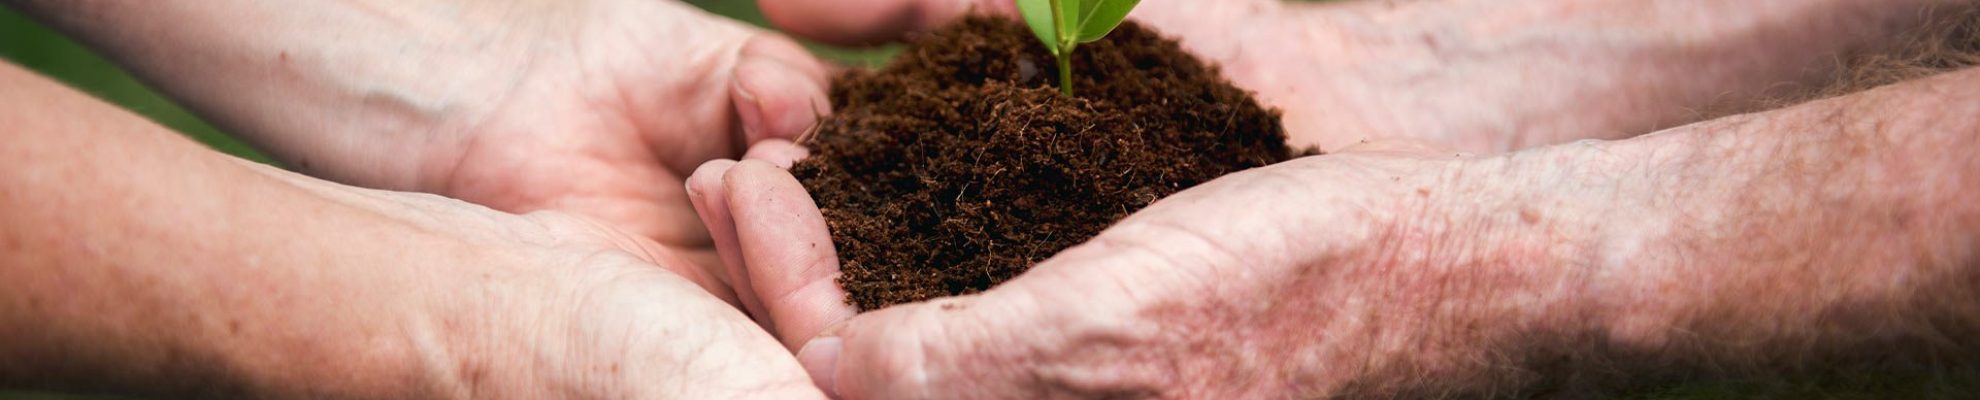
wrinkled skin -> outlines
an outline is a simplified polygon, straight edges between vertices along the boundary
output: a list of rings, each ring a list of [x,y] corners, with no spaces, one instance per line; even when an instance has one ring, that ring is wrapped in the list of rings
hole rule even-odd
[[[388,325],[391,331],[422,332],[432,339],[409,341],[424,352],[449,355],[453,360],[432,365],[426,388],[437,391],[407,397],[574,398],[823,398],[789,354],[745,315],[691,281],[671,272],[690,262],[653,241],[558,211],[516,216],[449,199],[389,192],[337,193],[348,189],[324,186],[323,193],[465,245],[470,251],[418,251],[398,257],[400,261],[428,269],[409,279],[360,268],[321,268],[320,272],[357,280],[358,293],[313,293],[312,300],[287,305],[281,314],[316,321],[337,320],[342,299],[398,302],[364,311],[366,321],[352,326]],[[382,289],[393,285],[364,280],[383,279],[414,284],[422,290],[395,293]],[[300,321],[256,321],[254,325],[281,328]],[[363,335],[321,337],[318,343],[340,343]],[[284,371],[292,366],[268,366],[270,371]],[[468,253],[474,260],[447,260]],[[358,369],[377,370],[377,366],[357,364]],[[309,387],[276,386],[288,391]]]
[[[314,176],[374,188],[435,193],[513,212],[556,210],[586,216],[658,241],[703,266],[716,265],[712,246],[681,188],[687,174],[702,161],[738,157],[749,142],[774,137],[794,137],[830,108],[823,95],[828,69],[789,38],[706,13],[679,1],[630,0],[348,1],[296,4],[249,2],[22,2],[21,9],[92,44],[226,129],[240,135],[289,168]],[[687,276],[707,275],[704,270],[681,270]]]
[[[823,95],[824,67],[791,41],[736,22],[714,17],[675,2],[613,1],[565,23],[584,27],[568,37],[538,37],[534,40],[568,42],[578,47],[576,57],[523,53],[517,61],[463,60],[478,65],[529,65],[528,59],[540,64],[501,80],[513,83],[515,91],[497,96],[488,115],[442,123],[459,137],[442,141],[447,147],[428,150],[422,189],[511,211],[564,210],[592,217],[660,241],[699,263],[714,264],[711,244],[680,187],[693,167],[707,160],[737,157],[745,144],[770,137],[794,137],[830,108]]]
[[[822,218],[799,183],[768,160],[771,154],[802,155],[781,142],[768,142],[753,151],[760,159],[705,165],[689,183],[704,214],[733,219],[732,229],[716,228],[717,235],[733,233],[755,295],[774,319],[774,330],[829,391],[855,398],[932,398],[967,393],[970,398],[1077,397],[1239,398],[1284,395],[1289,392],[1339,393],[1351,383],[1388,386],[1394,382],[1354,382],[1372,369],[1415,368],[1427,373],[1410,379],[1469,373],[1438,364],[1455,357],[1475,357],[1542,316],[1536,310],[1563,303],[1571,293],[1563,270],[1531,269],[1496,247],[1517,238],[1480,238],[1476,252],[1406,245],[1427,238],[1444,238],[1458,230],[1457,221],[1417,220],[1445,206],[1426,195],[1450,190],[1440,177],[1466,167],[1467,161],[1426,155],[1418,145],[1378,142],[1342,154],[1304,159],[1229,176],[1165,199],[1007,283],[981,294],[894,307],[862,314],[835,328],[824,328],[856,314],[834,283],[837,265]],[[1436,337],[1442,343],[1418,343],[1441,325],[1478,326],[1473,334]],[[1452,291],[1448,286],[1483,280],[1509,284]],[[1464,304],[1471,312],[1438,314],[1453,304]]]
[[[688,182],[690,194],[714,236],[741,299],[793,350],[826,392],[854,399],[973,398],[1301,398],[1361,394],[1409,397],[1517,391],[1536,378],[1530,364],[1570,354],[1600,360],[1617,348],[1656,359],[1748,365],[1809,358],[1821,345],[1941,333],[1945,326],[1829,324],[1821,316],[1922,296],[1971,299],[1971,289],[1898,287],[1839,302],[1821,292],[1834,282],[1878,282],[1896,269],[1971,281],[1973,270],[1915,263],[1905,251],[1831,257],[1819,281],[1797,266],[1730,257],[1709,238],[1767,237],[1739,251],[1805,253],[1846,242],[1793,224],[1837,224],[1869,237],[1912,243],[1894,248],[1971,253],[1950,244],[1971,234],[1880,225],[1881,205],[1834,209],[1833,203],[1748,199],[1754,190],[1807,191],[1805,175],[1771,173],[1811,165],[1859,165],[1875,162],[1835,147],[1859,139],[1810,140],[1835,135],[1833,110],[1866,108],[1846,101],[1750,118],[1731,118],[1624,142],[1584,142],[1489,157],[1473,157],[1449,149],[1495,152],[1578,138],[1628,136],[1677,119],[1642,109],[1704,105],[1695,87],[1608,98],[1548,97],[1549,102],[1486,101],[1449,91],[1411,92],[1407,86],[1308,91],[1323,77],[1381,85],[1381,69],[1428,71],[1356,56],[1411,54],[1407,46],[1383,47],[1295,23],[1328,7],[1262,1],[1149,3],[1132,16],[1183,37],[1184,45],[1225,66],[1228,78],[1288,112],[1289,132],[1297,143],[1318,144],[1332,153],[1227,176],[1167,198],[1006,283],[983,293],[860,312],[844,304],[826,225],[800,184],[781,170],[805,151],[778,140],[757,144],[746,161],[705,163]],[[874,0],[871,8],[833,7],[807,0],[765,0],[766,15],[795,34],[862,43],[932,26],[967,9],[1009,14],[1004,2]],[[1496,114],[1493,107],[1547,102],[1563,120],[1513,128],[1461,124],[1464,117]],[[1917,155],[1971,131],[1970,119],[1926,118],[1948,124],[1900,132]],[[1719,75],[1678,68],[1670,75],[1756,84],[1792,76],[1797,64],[1787,62]],[[1470,109],[1450,110],[1332,102],[1341,99],[1404,99],[1416,93],[1475,102]],[[1961,301],[1916,301],[1924,306],[1890,321],[1976,321]],[[1318,46],[1246,56],[1244,35],[1303,38]],[[1538,91],[1630,93],[1671,83],[1645,78],[1592,92],[1577,91],[1562,81]],[[1383,110],[1407,109],[1438,131],[1427,135],[1381,119]],[[1482,69],[1450,74],[1388,75],[1448,83],[1502,76]],[[1960,170],[1948,157],[1893,168]],[[1931,92],[1895,91],[1864,100],[1865,104]],[[1887,114],[1864,112],[1861,124],[1883,126]],[[1790,346],[1800,352],[1773,353],[1748,343]],[[1503,73],[1536,74],[1514,59]],[[1935,190],[1910,192],[1938,199],[1958,196]],[[1725,336],[1691,334],[1724,326]],[[1351,64],[1339,74],[1315,72]],[[1365,137],[1374,131],[1402,140]]]
[[[782,141],[767,141],[751,151],[755,160],[708,163],[690,178],[689,187],[730,265],[752,280],[748,296],[769,311],[773,329],[826,392],[854,399],[977,398],[1297,398],[1354,395],[1393,397],[1518,393],[1540,378],[1601,381],[1603,373],[1630,375],[1830,366],[1829,357],[1911,357],[1963,360],[1980,348],[1967,338],[1980,330],[1976,221],[1980,210],[1964,200],[1980,181],[1968,150],[1980,141],[1974,94],[1956,89],[1980,84],[1980,70],[1968,70],[1764,113],[1724,118],[1623,141],[1590,141],[1486,157],[1428,150],[1419,144],[1379,142],[1229,175],[1165,198],[1012,280],[982,293],[855,313],[834,284],[838,266],[822,216],[798,182],[779,168],[805,152]]]
[[[725,287],[671,271],[696,269],[672,248],[593,219],[550,210],[519,215],[430,194],[382,191],[335,184],[216,153],[139,116],[8,64],[0,63],[0,122],[14,146],[0,147],[0,243],[0,280],[12,285],[0,297],[0,388],[64,390],[171,398],[721,398],[822,399],[792,355],[742,313],[703,287]]]

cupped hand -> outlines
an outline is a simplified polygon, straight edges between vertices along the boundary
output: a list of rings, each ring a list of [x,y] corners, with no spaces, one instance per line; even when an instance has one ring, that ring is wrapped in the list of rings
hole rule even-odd
[[[1429,151],[1423,143],[1380,142],[1230,175],[1159,201],[1081,245],[1068,249],[1001,286],[983,293],[875,310],[858,316],[834,282],[838,266],[822,217],[800,184],[778,166],[803,152],[779,141],[754,148],[755,160],[708,163],[690,179],[690,188],[730,262],[754,285],[737,293],[773,318],[773,332],[795,351],[822,388],[850,399],[1066,397],[1205,398],[1310,397],[1359,391],[1392,394],[1506,381],[1482,361],[1495,357],[1521,357],[1522,341],[1567,334],[1578,327],[1556,317],[1574,313],[1575,280],[1543,248],[1554,245],[1529,230],[1502,230],[1493,184],[1453,182],[1468,171],[1492,170],[1494,161]],[[1549,222],[1573,217],[1547,215]]]
[[[437,391],[421,397],[562,398],[823,398],[788,351],[732,306],[707,292],[710,278],[671,273],[689,261],[649,239],[568,214],[547,211],[517,216],[437,196],[358,190],[298,180],[317,195],[369,213],[350,224],[380,239],[367,253],[414,268],[379,268],[364,263],[368,257],[327,258],[309,275],[313,284],[274,282],[268,291],[288,294],[278,321],[253,321],[257,331],[305,332],[316,337],[318,347],[371,343],[372,350],[332,355],[326,364],[367,366],[365,356],[406,345],[414,349],[426,373],[418,386]],[[350,326],[334,324],[351,316],[352,308],[365,308]],[[273,366],[271,370],[292,370],[300,366]],[[417,232],[409,237],[390,236],[402,232]]]
[[[427,151],[419,190],[448,195],[508,211],[561,210],[583,215],[654,239],[702,265],[715,264],[712,245],[681,188],[688,173],[702,161],[737,157],[747,143],[773,137],[794,137],[830,106],[823,96],[826,69],[793,41],[670,1],[604,0],[554,6],[575,11],[515,14],[497,26],[551,26],[555,28],[485,38],[526,51],[482,53],[452,62],[481,74],[497,75],[491,82],[506,86],[489,97],[486,111],[442,122],[444,138],[423,138],[437,147]]]
[[[789,38],[708,14],[682,2],[646,0],[418,0],[381,2],[361,1],[299,4],[225,3],[129,3],[101,6],[102,18],[89,8],[51,3],[46,13],[56,22],[80,21],[73,30],[107,32],[96,35],[137,69],[221,125],[241,134],[288,167],[315,176],[368,187],[441,194],[512,212],[555,210],[582,215],[652,239],[707,267],[715,264],[712,246],[680,185],[695,166],[708,160],[739,157],[749,141],[797,135],[830,109],[824,93],[828,69]],[[224,21],[225,28],[203,29],[201,21]]]

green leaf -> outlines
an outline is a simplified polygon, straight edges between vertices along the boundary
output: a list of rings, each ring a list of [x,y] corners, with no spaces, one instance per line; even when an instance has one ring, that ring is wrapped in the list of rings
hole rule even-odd
[[[1140,0],[1015,0],[1021,15],[1030,29],[1047,47],[1058,61],[1061,93],[1072,97],[1070,62],[1071,54],[1078,44],[1096,41],[1109,33],[1124,20]]]
[[[1075,18],[1080,21],[1077,25],[1077,43],[1088,43],[1099,40],[1116,28],[1127,16],[1134,7],[1138,5],[1139,0],[1078,0],[1081,10],[1077,11]]]
[[[1052,0],[1016,0],[1017,5],[1024,20],[1034,33],[1047,47],[1055,55],[1060,53],[1058,43],[1056,23],[1053,19]]]

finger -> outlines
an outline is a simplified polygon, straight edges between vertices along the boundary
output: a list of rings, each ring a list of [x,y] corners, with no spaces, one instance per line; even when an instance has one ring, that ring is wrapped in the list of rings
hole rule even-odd
[[[754,295],[740,254],[733,220],[726,201],[727,194],[722,182],[722,176],[737,163],[730,160],[715,160],[701,165],[689,178],[687,184],[690,199],[702,222],[708,229],[724,269],[720,276],[735,293],[738,303],[766,330],[772,329],[771,322],[762,304]]]
[[[831,109],[823,88],[792,71],[779,62],[766,60],[746,60],[737,66],[731,98],[742,126],[744,144],[753,144],[769,138],[795,139],[812,127],[821,115],[830,113]]]
[[[769,139],[752,146],[744,156],[745,160],[761,160],[772,164],[784,169],[789,169],[795,162],[808,156],[808,149],[786,140],[778,139]]]
[[[744,53],[733,72],[734,80],[731,90],[731,99],[741,124],[746,144],[752,144],[768,138],[795,138],[812,127],[820,116],[830,112],[830,105],[825,93],[828,83],[825,68],[801,48],[780,37],[761,36],[745,45]]]
[[[950,297],[867,312],[826,330],[799,350],[797,358],[822,391],[843,398],[874,399],[913,398],[1075,398],[1118,397],[1123,393],[1161,393],[1176,377],[1160,337],[1173,326],[1145,316],[1151,304],[1173,299],[1162,283],[1190,273],[1162,273],[1180,269],[1151,260],[1147,252],[1125,251],[1108,241],[1095,241],[1066,250],[1014,279],[977,295]],[[1144,275],[1167,277],[1146,281],[1123,281]],[[1121,358],[1119,354],[1139,354],[1145,356]]]
[[[1022,312],[1009,312],[1008,304],[989,304],[979,296],[962,296],[891,307],[856,316],[809,341],[798,351],[797,358],[819,389],[835,398],[866,399],[979,398],[1018,398],[1037,397],[1026,382],[1013,375],[1036,366],[1026,364],[1022,356],[1028,350],[1011,339],[1031,335],[1053,335],[1056,330],[1024,328],[1039,321]],[[976,308],[986,306],[998,308],[991,313],[980,312]],[[1001,319],[984,317],[993,314],[1002,315]]]
[[[859,1],[837,0],[760,0],[758,4],[765,15],[773,24],[785,31],[819,41],[841,45],[871,45],[899,39],[906,33],[928,30],[972,11],[997,15],[1016,15],[1015,3],[1011,0],[867,0]]]
[[[856,314],[856,310],[846,303],[846,295],[836,281],[840,273],[836,256],[823,216],[799,182],[785,171],[764,161],[745,160],[730,169],[725,176],[729,204],[753,291],[771,315],[776,335],[792,350],[831,324],[842,321]]]

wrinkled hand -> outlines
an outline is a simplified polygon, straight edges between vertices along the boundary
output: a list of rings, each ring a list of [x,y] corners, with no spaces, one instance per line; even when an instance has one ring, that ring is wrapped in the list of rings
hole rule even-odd
[[[688,172],[706,160],[737,157],[747,143],[771,137],[794,137],[830,106],[823,96],[826,69],[803,49],[787,39],[709,15],[674,1],[602,0],[580,5],[555,2],[554,8],[579,10],[511,15],[486,32],[500,45],[531,49],[562,49],[558,52],[478,52],[452,62],[506,89],[488,96],[485,113],[460,113],[461,119],[442,121],[440,132],[457,137],[423,139],[439,145],[427,151],[422,190],[468,200],[507,211],[562,210],[590,217],[656,240],[700,264],[714,265],[712,246],[681,189]],[[500,35],[503,27],[556,26],[528,34]]]
[[[405,225],[425,233],[414,240],[393,240],[372,252],[412,268],[378,268],[355,256],[329,260],[312,275],[320,285],[297,288],[274,282],[271,293],[296,293],[279,315],[291,321],[257,321],[252,326],[317,334],[316,346],[391,343],[380,336],[400,337],[423,357],[417,365],[431,369],[425,387],[443,391],[424,395],[511,398],[823,398],[790,354],[740,312],[696,285],[711,286],[668,271],[689,262],[650,240],[567,214],[546,212],[517,216],[434,196],[355,190],[308,183],[320,195],[373,212],[388,223],[352,222],[373,231],[398,232]],[[367,366],[361,355],[337,354],[330,364]],[[337,324],[355,308],[362,316],[357,323]]]
[[[706,163],[694,172],[686,187],[699,216],[710,231],[724,267],[718,277],[728,283],[736,299],[762,327],[781,339],[794,352],[810,337],[830,324],[848,319],[857,312],[844,302],[845,292],[837,285],[838,264],[823,217],[804,189],[784,170],[809,151],[788,141],[772,139],[753,145],[742,162],[719,160]]]
[[[780,338],[794,350],[823,389],[851,398],[1026,397],[1247,398],[1339,394],[1350,391],[1434,390],[1440,383],[1473,382],[1490,373],[1472,361],[1507,355],[1509,340],[1529,340],[1572,328],[1552,319],[1569,309],[1574,287],[1565,272],[1535,260],[1555,254],[1513,251],[1543,244],[1537,237],[1487,236],[1479,223],[1494,211],[1484,193],[1443,194],[1457,186],[1444,178],[1487,162],[1433,155],[1412,144],[1378,142],[1340,154],[1307,158],[1232,175],[1180,193],[1131,216],[1087,243],[1064,251],[1023,275],[984,293],[888,308],[855,316],[834,282],[838,266],[822,217],[799,184],[778,165],[803,152],[779,142],[751,150],[757,160],[709,163],[690,178],[690,187],[731,267],[750,278],[754,289],[738,291],[744,301],[766,309]]]
[[[701,162],[740,156],[747,143],[767,138],[796,136],[830,107],[824,95],[828,69],[788,38],[705,13],[683,2],[647,0],[431,0],[397,1],[353,0],[302,4],[239,2],[145,3],[37,3],[45,19],[84,32],[217,123],[246,137],[286,166],[311,175],[374,188],[435,193],[513,212],[556,210],[582,215],[653,239],[706,267],[716,264],[712,246],[681,188],[687,174]],[[227,29],[202,29],[208,21]]]

